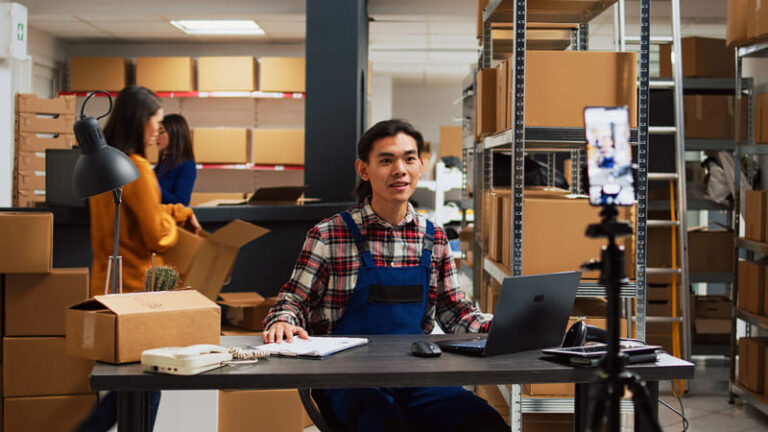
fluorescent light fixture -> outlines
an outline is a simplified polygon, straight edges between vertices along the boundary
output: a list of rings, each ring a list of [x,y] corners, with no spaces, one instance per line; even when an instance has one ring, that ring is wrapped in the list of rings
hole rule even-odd
[[[187,34],[202,35],[261,35],[265,34],[264,30],[253,20],[171,20],[170,23],[174,26]]]

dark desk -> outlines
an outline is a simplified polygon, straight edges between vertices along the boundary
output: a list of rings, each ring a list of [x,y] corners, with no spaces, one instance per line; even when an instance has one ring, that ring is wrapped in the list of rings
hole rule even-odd
[[[318,388],[393,386],[429,386],[577,382],[577,426],[583,413],[587,384],[594,379],[596,369],[570,367],[544,360],[538,350],[514,354],[484,358],[445,353],[437,358],[417,358],[409,354],[410,344],[419,336],[407,335],[381,336],[369,336],[370,344],[340,353],[323,360],[284,358],[270,358],[251,365],[229,366],[205,373],[189,377],[143,373],[138,363],[119,366],[97,363],[90,377],[91,387],[95,390],[116,390],[122,392],[119,407],[121,432],[140,430],[140,422],[135,421],[146,415],[146,390],[239,389]],[[658,398],[658,380],[688,379],[694,376],[694,364],[662,354],[656,364],[634,365],[629,368],[647,381],[652,398]],[[261,342],[260,337],[222,337],[221,344],[227,346]],[[449,335],[431,335],[434,339],[456,337]]]

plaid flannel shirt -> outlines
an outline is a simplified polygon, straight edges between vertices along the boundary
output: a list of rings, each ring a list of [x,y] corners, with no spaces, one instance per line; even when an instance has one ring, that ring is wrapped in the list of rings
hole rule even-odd
[[[352,236],[339,213],[324,220],[309,230],[290,279],[282,288],[274,305],[264,320],[265,329],[279,320],[303,327],[312,335],[324,335],[332,332],[341,318],[355,288],[358,270],[362,261]],[[431,264],[431,275],[426,312],[421,325],[424,333],[431,333],[437,320],[444,333],[487,332],[493,315],[479,313],[459,289],[459,278],[445,232],[435,225],[435,241]],[[374,213],[369,200],[347,209],[369,243],[374,263],[378,266],[404,267],[419,265],[426,226],[426,218],[418,214],[409,203],[406,217],[399,225],[394,226],[382,220]]]

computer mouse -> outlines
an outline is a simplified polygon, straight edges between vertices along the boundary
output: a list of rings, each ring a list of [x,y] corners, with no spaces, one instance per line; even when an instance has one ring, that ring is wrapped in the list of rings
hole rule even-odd
[[[442,352],[439,346],[431,341],[425,340],[421,340],[412,343],[410,350],[412,355],[422,357],[435,357],[440,356]]]

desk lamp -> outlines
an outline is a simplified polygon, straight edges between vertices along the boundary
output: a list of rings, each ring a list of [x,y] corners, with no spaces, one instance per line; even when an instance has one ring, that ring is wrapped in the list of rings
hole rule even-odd
[[[108,146],[98,120],[108,115],[112,108],[112,100],[110,94],[104,91],[96,91],[89,94],[83,102],[79,118],[74,125],[74,131],[81,153],[74,167],[72,183],[75,197],[83,199],[111,191],[113,195],[115,205],[114,244],[113,254],[110,258],[105,285],[105,294],[108,293],[109,281],[111,272],[112,286],[111,293],[118,293],[118,272],[120,273],[120,287],[119,292],[122,292],[122,264],[121,259],[118,255],[119,237],[120,207],[123,186],[130,183],[139,178],[140,174],[130,158],[118,149]],[[84,116],[84,110],[87,103],[96,93],[104,93],[109,99],[109,107],[106,113],[96,118]]]

